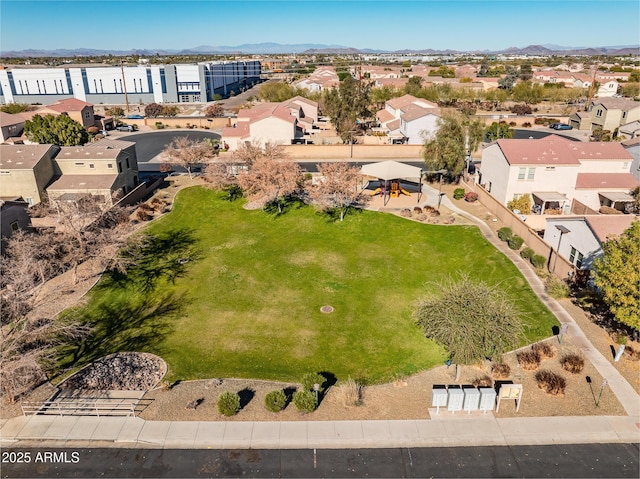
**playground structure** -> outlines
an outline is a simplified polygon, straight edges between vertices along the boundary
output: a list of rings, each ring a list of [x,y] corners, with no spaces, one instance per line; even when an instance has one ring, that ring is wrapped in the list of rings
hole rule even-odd
[[[399,180],[394,180],[390,182],[390,188],[388,192],[390,197],[397,198],[401,193],[407,196],[411,196],[411,193],[402,187]],[[385,187],[384,180],[379,179],[378,181],[382,185],[374,190],[370,193],[371,196],[375,196],[380,194],[384,196],[387,192]]]
[[[390,160],[367,164],[362,166],[361,171],[361,175],[377,178],[380,186],[371,193],[372,196],[381,195],[383,199],[383,204],[386,205],[390,198],[399,198],[401,194],[411,197],[411,192],[400,183],[402,179],[417,179],[417,202],[421,200],[422,192],[421,184],[422,178],[422,169],[417,167]]]

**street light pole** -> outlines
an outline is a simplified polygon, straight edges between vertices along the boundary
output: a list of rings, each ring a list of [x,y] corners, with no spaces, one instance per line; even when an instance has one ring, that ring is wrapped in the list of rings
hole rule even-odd
[[[556,251],[556,255],[554,261],[552,272],[555,272],[557,261],[559,254],[560,246],[563,234],[568,233],[571,231],[563,225],[555,225],[555,227],[559,230],[560,234]]]

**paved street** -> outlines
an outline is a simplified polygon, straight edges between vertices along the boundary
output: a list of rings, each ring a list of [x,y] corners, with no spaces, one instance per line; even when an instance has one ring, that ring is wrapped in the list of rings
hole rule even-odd
[[[3,449],[2,477],[135,477],[164,478],[205,477],[256,477],[260,478],[367,477],[389,478],[440,477],[526,477],[639,478],[638,444],[594,444],[589,445],[435,448],[339,449],[296,449],[284,450],[262,449],[240,450],[207,450],[83,448],[49,449]],[[27,455],[30,463],[10,464],[10,458],[26,460]]]

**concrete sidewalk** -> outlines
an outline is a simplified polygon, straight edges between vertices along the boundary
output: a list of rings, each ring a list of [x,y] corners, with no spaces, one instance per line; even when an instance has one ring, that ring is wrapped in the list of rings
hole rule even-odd
[[[380,421],[219,422],[192,422],[146,421],[141,418],[49,416],[23,416],[4,421],[0,430],[0,447],[85,447],[234,449],[367,448],[469,446],[488,446],[600,443],[640,443],[640,427],[638,418],[593,416],[584,417],[510,418],[497,419],[491,414],[474,413],[470,414],[441,411],[439,415],[432,414],[432,420]]]

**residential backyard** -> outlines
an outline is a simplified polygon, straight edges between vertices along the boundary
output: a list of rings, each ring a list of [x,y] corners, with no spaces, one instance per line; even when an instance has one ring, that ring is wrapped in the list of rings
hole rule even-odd
[[[525,343],[551,336],[556,320],[533,293],[514,265],[485,240],[476,227],[428,225],[380,212],[362,211],[347,216],[344,222],[335,221],[307,206],[293,204],[281,215],[242,208],[242,201],[228,202],[216,192],[197,186],[180,191],[172,212],[151,224],[147,231],[154,238],[144,249],[143,254],[131,259],[135,264],[127,276],[108,273],[88,295],[86,304],[73,312],[96,326],[92,337],[67,352],[62,366],[73,369],[114,351],[147,351],[161,356],[168,363],[170,381],[219,377],[295,381],[306,371],[327,371],[340,380],[349,376],[377,384],[444,364],[446,351],[424,337],[411,317],[416,300],[436,290],[433,284],[460,273],[504,288],[525,316],[528,328]],[[333,312],[321,313],[322,306],[332,306]]]

